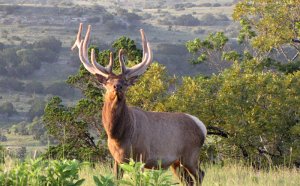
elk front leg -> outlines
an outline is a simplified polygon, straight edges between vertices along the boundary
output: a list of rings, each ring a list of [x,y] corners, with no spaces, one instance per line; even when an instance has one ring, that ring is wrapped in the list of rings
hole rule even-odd
[[[117,179],[121,179],[123,176],[123,170],[121,169],[120,168],[117,161],[114,161],[114,174]]]

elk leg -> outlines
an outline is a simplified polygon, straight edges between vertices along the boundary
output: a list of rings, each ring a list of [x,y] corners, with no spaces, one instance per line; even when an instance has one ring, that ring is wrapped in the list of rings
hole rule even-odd
[[[174,163],[170,166],[171,170],[176,177],[182,181],[181,178],[182,180],[181,176],[180,171],[180,162],[179,161]]]
[[[194,181],[193,180],[193,179],[186,168],[180,166],[180,162],[178,162],[180,161],[176,162],[171,165],[171,169],[174,174],[179,178],[182,183],[184,183],[189,186],[193,186]]]
[[[115,176],[118,180],[122,178],[123,176],[123,170],[121,169],[120,168],[117,162],[118,161],[114,161],[114,174]]]
[[[185,179],[189,186],[197,185],[201,185],[204,177],[204,170],[203,172],[197,164],[196,168],[195,165],[184,165],[186,171],[185,172],[186,176],[185,174]],[[193,182],[195,181],[191,178],[194,178],[196,182]]]

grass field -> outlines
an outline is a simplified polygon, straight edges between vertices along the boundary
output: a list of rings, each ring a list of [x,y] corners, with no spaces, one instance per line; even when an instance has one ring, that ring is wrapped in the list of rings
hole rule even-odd
[[[215,165],[207,165],[204,169],[206,174],[203,185],[206,186],[267,186],[298,186],[300,179],[300,172],[295,169],[275,168],[268,171],[256,171],[251,168],[236,164],[232,163],[234,164],[229,164],[222,167]],[[87,179],[84,183],[85,186],[92,185],[94,183],[91,175],[97,175],[95,176],[112,174],[111,170],[107,165],[99,164],[93,170],[89,167],[84,168],[80,172],[80,177]],[[179,183],[179,180],[173,176],[174,183]],[[169,170],[167,174],[172,174]]]
[[[223,166],[207,164],[201,167],[205,172],[203,186],[298,186],[300,178],[300,169],[292,168],[274,167],[269,170],[255,170],[248,166],[233,162],[228,162]],[[128,184],[122,184],[113,177],[112,169],[110,163],[99,163],[92,167],[89,163],[85,163],[80,166],[76,166],[73,161],[61,161],[61,164],[72,165],[73,168],[68,168],[63,165],[52,164],[50,160],[50,164],[46,163],[47,167],[36,166],[39,164],[27,164],[30,173],[35,174],[28,183],[34,183],[34,179],[36,179],[38,174],[48,176],[59,179],[63,178],[67,180],[70,174],[70,173],[63,171],[62,167],[65,167],[67,171],[71,171],[76,180],[84,179],[83,186],[91,186],[96,185],[93,178],[94,176],[99,178],[106,177],[114,183],[113,185],[118,185],[122,186]],[[14,170],[18,163],[14,160],[8,159],[3,166],[0,163],[0,170],[4,170],[0,174],[0,183],[4,173],[8,171],[14,169],[12,174],[8,174],[10,178],[17,179],[22,176],[26,179],[30,179],[30,177],[24,177],[26,170],[19,167]],[[129,185],[141,185],[139,184],[131,184],[138,180],[139,175],[151,172],[151,170],[146,170],[146,172],[139,171],[132,174],[132,172],[125,172],[122,180],[128,181]],[[171,171],[167,170],[160,174],[160,178],[164,178],[168,177],[169,183],[168,185],[183,185],[178,178],[172,175]],[[50,176],[47,171],[50,166],[53,171]],[[38,173],[33,167],[37,167]],[[18,177],[11,177],[11,175],[14,175]],[[53,165],[60,168],[54,168]],[[14,171],[22,171],[19,173]],[[66,176],[60,176],[64,174]],[[163,185],[161,183],[157,185]]]
[[[280,168],[273,168],[268,171],[261,170],[260,172],[249,167],[234,163],[229,163],[222,167],[215,165],[208,165],[204,166],[205,176],[203,184],[205,186],[299,186],[300,180],[300,174],[299,170],[294,169]],[[80,172],[80,177],[81,177],[86,179],[84,183],[85,186],[93,185],[93,180],[91,175],[97,175],[95,176],[112,174],[112,169],[106,164],[98,164],[94,169],[87,167],[83,168]],[[179,180],[173,176],[174,183],[179,183]],[[172,174],[169,170],[167,174]]]

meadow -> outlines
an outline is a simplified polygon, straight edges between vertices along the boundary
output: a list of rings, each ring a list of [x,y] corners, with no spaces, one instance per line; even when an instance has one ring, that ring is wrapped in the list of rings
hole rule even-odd
[[[173,176],[171,171],[167,170],[146,170],[143,172],[141,163],[130,164],[123,164],[126,166],[124,175],[121,181],[117,181],[113,175],[110,163],[97,163],[93,165],[87,162],[81,163],[74,160],[64,160],[60,161],[56,160],[45,161],[35,160],[27,160],[24,164],[11,159],[7,159],[5,164],[0,166],[0,170],[4,170],[0,174],[1,185],[11,185],[6,181],[11,178],[14,180],[16,185],[23,185],[22,183],[32,184],[43,183],[42,179],[47,179],[47,183],[50,185],[81,185],[85,186],[100,185],[158,185],[182,185],[177,177]],[[299,185],[300,176],[299,171],[295,168],[273,167],[268,170],[256,170],[249,166],[236,162],[227,162],[223,165],[218,165],[208,164],[202,165],[202,168],[206,173],[203,184],[205,186],[286,186],[295,186]]]

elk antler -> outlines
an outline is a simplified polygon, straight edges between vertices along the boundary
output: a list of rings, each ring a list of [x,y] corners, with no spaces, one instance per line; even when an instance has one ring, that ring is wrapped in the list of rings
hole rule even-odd
[[[113,66],[113,55],[114,54],[110,53],[110,61],[107,67],[102,66],[96,62],[95,51],[93,48],[91,51],[91,64],[88,58],[88,47],[90,38],[91,26],[92,25],[88,25],[88,27],[84,40],[81,39],[82,27],[82,23],[80,23],[78,31],[76,40],[74,44],[71,49],[73,50],[76,46],[79,50],[79,57],[81,61],[84,66],[90,73],[94,74],[98,74],[103,76],[107,78],[110,74],[113,74],[112,70]],[[142,62],[130,68],[125,67],[125,62],[122,48],[119,52],[119,60],[122,72],[122,73],[127,79],[133,77],[139,76],[145,72],[148,67],[152,62],[152,52],[150,46],[142,29],[140,29],[140,31],[142,39],[143,55]]]
[[[122,48],[119,52],[119,60],[123,76],[124,74],[126,78],[128,78],[138,76],[139,76],[145,72],[148,67],[152,62],[152,57],[153,59],[152,53],[149,42],[148,42],[144,32],[143,29],[140,29],[141,36],[142,40],[143,54],[142,62],[130,68],[126,68],[125,63],[123,57],[123,52]]]
[[[95,50],[93,48],[91,51],[91,58],[92,64],[89,62],[88,57],[88,46],[90,38],[91,25],[88,25],[88,27],[84,40],[81,39],[82,27],[82,23],[80,23],[78,31],[76,40],[74,44],[71,49],[73,50],[76,46],[79,50],[79,57],[81,61],[84,66],[90,73],[94,74],[98,74],[103,76],[107,78],[110,75],[108,74],[112,74],[112,64],[113,66],[112,53],[110,56],[110,62],[108,66],[106,68],[102,66],[96,62],[95,54]]]

